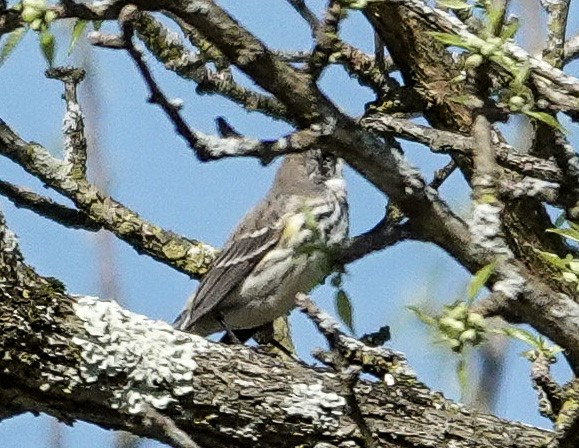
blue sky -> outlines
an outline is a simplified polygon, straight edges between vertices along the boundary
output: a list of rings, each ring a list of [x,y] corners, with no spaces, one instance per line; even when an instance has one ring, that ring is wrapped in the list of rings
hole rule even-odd
[[[190,237],[220,246],[237,221],[268,188],[277,164],[263,169],[256,160],[226,160],[204,164],[198,162],[159,109],[146,102],[146,88],[128,57],[121,52],[97,49],[91,53],[98,71],[95,75],[102,114],[98,135],[105,167],[110,176],[108,186],[113,196],[151,221]],[[405,353],[421,380],[454,400],[460,397],[453,364],[448,352],[432,345],[428,335],[404,306],[426,300],[438,304],[451,302],[462,294],[470,276],[447,255],[432,245],[407,242],[349,266],[346,287],[354,303],[356,329],[360,335],[389,323],[392,331],[391,347]],[[0,116],[25,139],[38,141],[59,155],[62,112],[61,84],[43,77],[45,65],[32,34],[28,36],[0,70]],[[16,209],[5,198],[0,198],[9,225],[18,235],[26,259],[42,274],[60,278],[72,293],[99,295],[96,237],[90,233],[65,229],[28,211]],[[182,274],[140,255],[121,241],[113,241],[121,299],[127,308],[155,319],[172,321],[197,284]],[[149,57],[159,81],[167,95],[185,100],[184,114],[192,128],[214,133],[214,118],[223,114],[239,131],[252,137],[273,138],[290,130],[288,126],[245,111],[217,96],[196,96],[194,86],[165,71]],[[253,32],[276,49],[309,49],[309,30],[283,0],[268,1],[266,11],[263,0],[225,1],[219,2]],[[549,422],[538,416],[536,398],[529,381],[529,363],[517,354],[527,347],[511,343],[497,414],[548,428]],[[350,169],[346,173],[350,196],[353,235],[372,227],[382,216],[386,198]],[[51,418],[25,415],[0,423],[0,437],[5,448],[48,446]],[[336,67],[326,71],[320,85],[339,106],[356,117],[372,96]],[[113,438],[112,433],[82,422],[63,430],[64,446],[102,447]],[[372,51],[372,33],[360,14],[352,13],[344,24],[342,36],[368,53]],[[307,320],[296,312],[292,316],[296,345],[303,355],[324,343]],[[425,147],[405,145],[406,154],[430,179],[432,172],[446,163],[447,157],[431,155]],[[457,173],[440,190],[451,205],[464,213],[468,212],[468,189]],[[46,194],[48,190],[7,160],[0,159],[2,178]],[[313,294],[319,305],[333,313],[332,290],[322,286]],[[67,42],[65,27],[60,27],[57,64],[72,63],[65,57]],[[577,4],[574,12],[569,36],[579,32]],[[567,378],[568,370],[562,361],[555,367],[559,378]],[[569,128],[573,142],[577,144],[577,126]],[[535,31],[524,28],[521,33],[523,39]],[[315,8],[320,11],[324,3],[314,1]],[[579,75],[577,61],[571,71]],[[107,24],[106,29],[115,30],[115,24]],[[159,446],[149,440],[144,446]]]

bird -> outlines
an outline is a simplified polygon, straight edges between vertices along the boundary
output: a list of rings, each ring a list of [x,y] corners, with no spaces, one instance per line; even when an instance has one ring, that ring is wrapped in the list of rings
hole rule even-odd
[[[245,341],[259,328],[290,312],[294,306],[296,293],[307,293],[330,274],[333,268],[332,251],[344,242],[348,234],[348,206],[345,182],[342,175],[343,161],[331,153],[314,148],[303,152],[286,155],[266,196],[247,213],[226,242],[223,249],[202,278],[196,292],[190,296],[184,308],[173,324],[176,329],[204,336],[226,330],[225,341],[242,342],[236,335],[242,335]]]

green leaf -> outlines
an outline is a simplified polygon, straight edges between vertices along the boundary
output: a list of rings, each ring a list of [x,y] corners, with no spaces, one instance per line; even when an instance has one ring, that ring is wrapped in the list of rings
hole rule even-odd
[[[536,252],[540,254],[547,262],[556,267],[562,270],[567,270],[567,266],[568,260],[560,258],[559,256],[553,253],[542,251],[537,250]],[[556,230],[558,229],[554,229],[552,230]]]
[[[497,331],[507,336],[521,341],[535,348],[539,349],[543,348],[540,346],[542,345],[535,335],[529,331],[514,327],[506,327]]]
[[[492,7],[487,9],[487,23],[486,30],[489,34],[491,36],[495,34],[495,30],[499,28],[501,19],[503,14],[503,9],[499,8]]]
[[[576,242],[579,242],[579,231],[573,228],[566,228],[564,229],[547,229],[547,232],[554,233],[561,235],[568,239],[572,240]]]
[[[51,67],[53,66],[55,51],[55,39],[53,34],[48,30],[44,30],[39,33],[39,41],[41,50],[49,66]]]
[[[468,4],[463,0],[441,0],[438,2],[438,6],[454,10],[468,10],[472,9],[473,6]]]
[[[0,49],[0,66],[2,66],[5,61],[16,47],[23,38],[26,32],[26,29],[22,27],[23,28],[18,28],[13,31],[9,33],[6,40]]]
[[[430,35],[436,40],[448,46],[454,46],[467,49],[473,49],[466,44],[462,38],[453,34],[438,32],[429,32]]]
[[[469,302],[472,302],[478,293],[483,287],[494,271],[496,267],[496,262],[492,262],[485,266],[475,273],[472,279],[467,288],[467,293]]]
[[[526,115],[535,120],[543,122],[549,126],[558,130],[561,132],[566,134],[567,132],[563,126],[558,122],[556,118],[549,114],[544,112],[530,111],[523,111]]]
[[[436,327],[437,325],[437,320],[432,316],[427,313],[421,309],[415,306],[407,306],[407,309],[414,313],[418,318],[421,321],[425,324],[429,326]]]
[[[532,93],[525,85],[531,73],[530,67],[527,63],[517,67],[517,68],[513,79],[510,84],[510,88],[520,93],[520,95],[527,97],[530,99],[532,98]]]
[[[348,328],[353,334],[355,332],[353,324],[353,309],[350,298],[344,290],[340,289],[336,292],[335,301],[335,305],[338,315],[342,321]]]
[[[99,31],[103,23],[103,20],[93,20],[92,22],[94,32],[95,31]]]
[[[86,27],[88,23],[86,20],[84,20],[78,19],[74,24],[72,31],[70,45],[69,43],[68,54],[70,56],[78,39],[82,34]]]
[[[517,20],[512,20],[502,28],[500,35],[500,38],[504,41],[505,41],[511,38],[515,35],[519,28],[519,21]]]

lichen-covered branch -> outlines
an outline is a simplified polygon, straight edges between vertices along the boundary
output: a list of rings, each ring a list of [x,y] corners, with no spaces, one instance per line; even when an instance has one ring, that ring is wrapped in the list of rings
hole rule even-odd
[[[575,78],[554,67],[544,60],[536,58],[512,42],[506,42],[497,50],[503,52],[504,56],[511,59],[516,64],[522,64],[528,66],[531,71],[531,78],[539,92],[550,102],[550,106],[557,110],[577,112],[579,108],[579,81]],[[465,42],[478,46],[483,45],[484,41],[469,31],[466,25],[457,18],[440,9],[428,7],[422,0],[405,0],[403,7],[419,17],[430,27],[430,31],[434,31],[452,34],[458,36]],[[369,14],[379,14],[380,9],[388,8],[377,4]],[[396,5],[397,0],[385,0],[385,4]]]
[[[10,396],[12,401],[0,403],[0,416],[10,416],[15,410],[46,413],[68,422],[82,420],[112,429],[121,429],[177,446],[174,435],[166,432],[174,423],[174,432],[181,431],[201,446],[226,447],[233,446],[276,447],[313,446],[325,443],[337,447],[364,447],[364,439],[346,404],[341,381],[331,372],[280,359],[243,346],[227,346],[174,330],[166,323],[152,321],[124,310],[118,304],[89,297],[68,295],[57,283],[41,278],[23,262],[14,235],[0,222],[0,269],[2,304],[0,311],[0,349],[4,354],[0,360],[0,396]],[[479,413],[473,413],[412,381],[404,381],[403,376],[391,375],[386,383],[361,381],[352,389],[367,427],[380,446],[406,447],[410,444],[418,448],[451,443],[456,447],[499,448],[539,448],[550,432]],[[150,424],[153,415],[157,424]]]
[[[210,44],[203,39],[196,30],[178,17],[172,16],[176,23],[181,26],[188,36],[200,51],[198,55],[187,50],[175,33],[170,31],[148,13],[138,13],[132,22],[138,36],[157,59],[168,69],[176,73],[183,78],[192,80],[198,85],[197,90],[202,93],[212,94],[217,93],[239,104],[246,109],[252,111],[258,111],[277,119],[288,119],[288,114],[286,108],[274,98],[251,90],[235,82],[231,73],[226,71],[216,72],[209,69],[206,65],[207,60],[214,62],[219,66],[223,65],[224,56]]]
[[[64,162],[71,164],[71,169],[70,176],[77,178],[86,178],[87,150],[87,142],[84,129],[84,121],[77,97],[77,88],[80,82],[84,79],[85,75],[84,70],[71,68],[61,68],[51,69],[47,71],[47,77],[61,80],[65,86],[64,98],[66,105],[66,111],[63,121],[63,130],[64,140],[63,144]]]
[[[361,124],[365,127],[381,133],[389,134],[407,140],[423,144],[436,153],[471,155],[475,147],[475,142],[472,137],[449,131],[441,130],[418,124],[410,120],[384,114],[371,114],[361,119]],[[563,175],[558,165],[551,160],[519,153],[512,146],[494,137],[493,142],[496,159],[499,164],[516,172],[539,179],[557,183],[563,181]]]
[[[553,66],[559,68],[562,66],[564,55],[564,48],[570,0],[542,0],[541,4],[547,13],[547,46],[543,52],[543,58]]]
[[[0,180],[0,194],[9,199],[16,207],[28,209],[39,215],[52,220],[66,227],[91,231],[97,231],[104,227],[89,217],[86,213],[57,203],[50,198],[33,192],[25,188],[16,186],[8,182]]]
[[[138,214],[111,198],[105,195],[95,186],[83,178],[71,176],[72,167],[70,163],[55,158],[44,148],[38,144],[26,142],[10,129],[5,122],[0,120],[0,154],[10,159],[56,191],[71,199],[78,209],[84,213],[93,221],[129,244],[139,253],[147,254],[153,258],[193,277],[199,277],[205,272],[216,253],[215,249],[200,242],[184,238],[172,232],[166,231],[155,225],[142,219]]]
[[[573,61],[579,57],[579,35],[577,35],[565,42],[564,51],[564,64],[567,64]]]
[[[478,305],[486,315],[498,315],[512,322],[528,324],[563,347],[574,372],[579,375],[579,306],[574,285],[564,284],[538,253],[545,250],[565,257],[567,248],[558,236],[544,232],[553,225],[544,204],[564,209],[569,220],[579,217],[579,165],[577,154],[551,119],[520,108],[514,111],[535,114],[530,154],[518,154],[490,124],[510,117],[503,96],[511,94],[516,80],[532,100],[524,105],[553,113],[565,110],[572,118],[579,115],[579,88],[576,79],[558,69],[578,55],[576,38],[563,45],[568,1],[543,1],[549,11],[549,38],[544,60],[532,57],[507,38],[482,55],[488,38],[480,30],[487,17],[452,15],[421,0],[366,2],[329,1],[323,22],[317,19],[302,0],[288,0],[311,27],[315,51],[288,55],[269,47],[212,0],[148,0],[77,3],[67,0],[49,7],[61,18],[120,20],[123,36],[95,35],[103,46],[128,50],[151,92],[151,101],[161,106],[181,135],[203,160],[232,156],[252,156],[267,162],[274,156],[315,146],[341,157],[387,197],[392,211],[370,231],[351,240],[337,257],[344,264],[409,238],[439,245],[472,273],[500,258],[487,285],[493,293]],[[336,446],[541,446],[542,441],[520,438],[520,427],[513,441],[495,426],[514,427],[481,414],[466,421],[466,413],[415,382],[399,378],[389,370],[387,349],[368,350],[350,339],[339,356],[379,377],[379,383],[359,383],[356,370],[336,369],[337,376],[236,347],[224,347],[172,331],[168,326],[137,317],[112,304],[68,295],[50,281],[35,289],[36,276],[28,270],[26,291],[35,291],[35,302],[54,313],[55,327],[44,326],[42,314],[28,332],[26,313],[15,308],[28,306],[7,296],[7,332],[0,331],[0,345],[37,336],[43,343],[21,349],[23,353],[58,342],[61,358],[41,357],[25,367],[45,366],[50,376],[24,377],[16,392],[0,389],[1,403],[8,402],[0,417],[27,409],[43,411],[62,418],[81,418],[109,427],[128,429],[176,444],[166,431],[191,433],[197,444],[212,446],[307,446],[311,440]],[[3,182],[0,191],[22,206],[69,225],[86,216],[86,226],[108,229],[142,252],[192,275],[201,275],[214,252],[207,246],[181,238],[146,222],[87,182],[85,174],[86,146],[72,83],[68,82],[65,161],[50,156],[41,146],[24,141],[0,122],[0,151],[52,188],[73,200],[78,212]],[[189,127],[180,113],[179,104],[166,98],[131,39],[134,32],[166,68],[197,83],[199,93],[218,93],[244,107],[290,123],[296,131],[284,137],[266,141],[251,140],[235,132],[224,120],[218,121],[221,136],[207,136]],[[360,121],[348,115],[317,84],[320,73],[335,62],[376,94]],[[338,38],[339,25],[349,7],[360,7],[377,34],[377,57],[370,57]],[[408,162],[396,138],[419,142],[452,160],[429,184],[422,173]],[[450,207],[438,187],[453,171],[463,176],[472,191],[475,206],[470,224]],[[196,49],[190,52],[179,37],[144,11],[163,11],[186,35]],[[432,30],[456,36],[472,50],[455,55],[433,38]],[[575,429],[578,412],[570,393],[569,412],[560,414],[559,439]],[[461,82],[468,52],[479,56],[475,82]],[[24,367],[0,356],[0,382]],[[0,33],[23,23],[4,10],[0,14]],[[237,68],[265,92],[241,86],[232,78]],[[505,19],[502,10],[489,32],[495,39]],[[410,114],[427,119],[429,127],[399,117]],[[402,74],[402,87],[388,75],[393,66]],[[405,419],[412,420],[412,430],[399,435]],[[332,327],[327,335],[330,342],[343,336]],[[322,331],[326,319],[310,308]],[[383,360],[379,368],[367,368],[367,360]],[[462,431],[475,427],[476,441]],[[2,291],[12,294],[14,280]],[[391,59],[383,62],[383,44]],[[100,395],[90,395],[105,382]],[[388,414],[395,400],[396,414]]]
[[[513,254],[506,241],[502,227],[502,221],[501,216],[504,208],[504,204],[498,194],[498,180],[501,175],[495,156],[492,140],[492,132],[491,125],[485,115],[479,114],[474,121],[472,129],[472,137],[474,144],[472,160],[473,160],[473,172],[471,180],[473,204],[473,211],[470,226],[471,233],[474,245],[484,252],[503,257],[512,258]]]

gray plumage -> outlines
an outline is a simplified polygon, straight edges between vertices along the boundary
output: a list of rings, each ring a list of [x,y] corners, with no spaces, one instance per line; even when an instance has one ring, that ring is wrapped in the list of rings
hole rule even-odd
[[[225,244],[224,248],[203,278],[195,294],[190,297],[184,309],[173,324],[178,329],[202,335],[207,335],[224,329],[222,322],[231,330],[249,329],[261,326],[288,312],[294,305],[295,295],[299,292],[308,292],[328,274],[327,255],[326,247],[338,244],[347,236],[348,212],[345,188],[341,173],[341,162],[332,155],[324,155],[318,150],[311,150],[305,153],[286,156],[266,197],[247,214]]]

